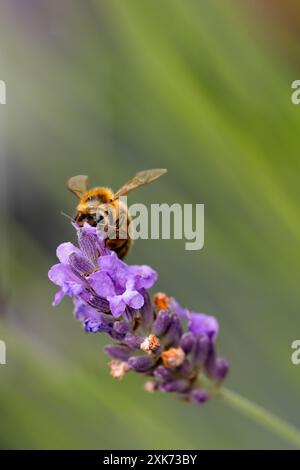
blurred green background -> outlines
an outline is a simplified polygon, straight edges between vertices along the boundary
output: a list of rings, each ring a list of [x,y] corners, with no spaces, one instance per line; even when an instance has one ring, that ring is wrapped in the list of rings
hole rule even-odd
[[[110,377],[102,349],[107,340],[99,335],[86,335],[73,317],[69,298],[55,309],[50,305],[56,288],[46,279],[49,267],[56,262],[55,249],[60,242],[74,239],[73,229],[59,211],[73,213],[76,200],[65,188],[66,178],[77,173],[90,174],[91,183],[118,187],[136,171],[153,167],[167,167],[170,173],[161,180],[130,195],[129,202],[205,203],[205,246],[201,252],[185,252],[184,241],[137,241],[127,261],[150,264],[159,272],[158,287],[192,309],[216,315],[220,323],[219,352],[231,360],[231,371],[227,386],[260,403],[295,425],[299,425],[300,366],[291,365],[291,342],[300,337],[299,290],[300,233],[299,204],[300,108],[291,104],[291,81],[300,79],[299,42],[300,10],[298,1],[167,0],[2,0],[0,6],[0,78],[7,83],[7,104],[1,107],[1,272],[0,337],[7,345],[7,366],[0,366],[0,448],[48,448],[155,449],[285,448],[289,446],[216,400],[201,407],[183,404],[163,394],[145,394],[141,378],[130,375],[119,383]]]

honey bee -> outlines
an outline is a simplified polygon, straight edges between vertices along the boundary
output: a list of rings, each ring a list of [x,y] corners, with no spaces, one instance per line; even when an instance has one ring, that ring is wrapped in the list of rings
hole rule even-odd
[[[81,228],[86,221],[93,227],[97,226],[109,233],[112,226],[114,228],[113,237],[108,236],[105,241],[106,246],[111,250],[116,252],[119,258],[123,259],[130,249],[132,242],[128,230],[131,219],[126,205],[119,200],[120,197],[143,185],[150,183],[165,174],[167,170],[163,169],[153,169],[139,172],[132,178],[128,181],[115,193],[110,188],[104,187],[96,187],[88,190],[88,176],[84,175],[80,175],[72,177],[67,181],[67,188],[80,199],[76,209],[76,214],[74,218],[75,223]]]

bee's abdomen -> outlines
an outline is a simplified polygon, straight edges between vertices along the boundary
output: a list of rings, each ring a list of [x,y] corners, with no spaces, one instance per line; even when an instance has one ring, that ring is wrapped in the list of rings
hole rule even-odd
[[[128,238],[124,240],[120,239],[107,239],[106,244],[107,247],[111,250],[115,252],[120,259],[124,258],[128,252],[130,248],[132,243],[130,238]]]

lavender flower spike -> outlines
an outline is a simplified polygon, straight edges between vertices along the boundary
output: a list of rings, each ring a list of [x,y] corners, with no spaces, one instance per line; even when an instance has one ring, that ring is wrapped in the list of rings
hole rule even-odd
[[[199,404],[206,402],[221,385],[229,370],[229,364],[227,360],[217,356],[216,342],[219,326],[215,318],[202,313],[198,314],[181,307],[175,299],[158,292],[151,302],[148,290],[154,285],[157,279],[157,273],[148,266],[131,266],[118,259],[115,253],[105,248],[101,233],[86,223],[82,228],[73,225],[77,232],[78,248],[71,243],[62,243],[57,250],[58,263],[51,268],[48,275],[50,280],[60,288],[53,301],[53,305],[57,305],[65,295],[73,299],[75,318],[81,322],[86,333],[106,333],[114,342],[105,348],[105,353],[111,357],[109,364],[112,376],[117,379],[122,379],[129,371],[144,374],[147,379],[144,390],[176,394],[183,400]]]

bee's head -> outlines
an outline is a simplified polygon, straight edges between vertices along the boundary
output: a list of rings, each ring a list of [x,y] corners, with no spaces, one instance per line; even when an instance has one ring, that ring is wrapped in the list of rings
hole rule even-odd
[[[108,203],[112,200],[113,192],[108,188],[104,188],[100,187],[96,188],[90,190],[84,194],[79,203],[77,207],[77,211],[83,213],[90,213],[94,212],[98,209],[99,205]]]

